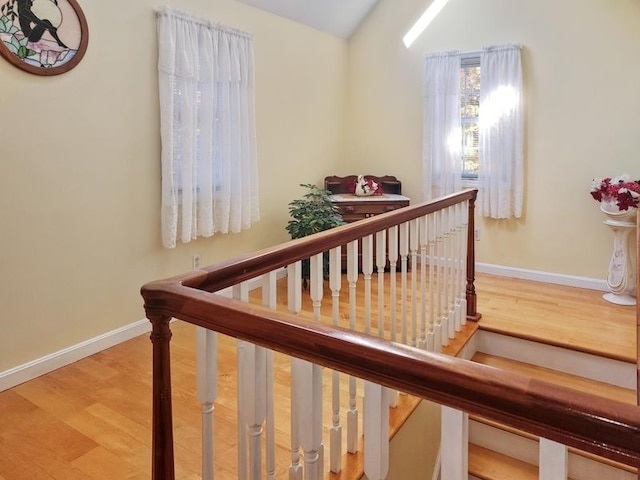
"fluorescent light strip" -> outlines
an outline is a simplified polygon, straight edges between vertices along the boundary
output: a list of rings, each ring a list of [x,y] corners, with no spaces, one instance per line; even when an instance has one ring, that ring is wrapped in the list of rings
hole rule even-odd
[[[408,49],[413,43],[423,32],[431,22],[439,13],[449,0],[434,0],[418,20],[407,33],[403,38],[403,42]]]

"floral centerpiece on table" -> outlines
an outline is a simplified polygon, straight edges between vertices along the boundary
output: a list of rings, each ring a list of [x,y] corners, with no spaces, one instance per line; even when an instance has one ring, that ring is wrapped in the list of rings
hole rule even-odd
[[[380,185],[371,178],[367,178],[363,175],[358,175],[356,180],[351,184],[350,189],[351,193],[353,193],[357,196],[361,196],[382,195],[382,189]]]
[[[604,203],[615,204],[619,211],[626,211],[630,208],[638,208],[640,200],[640,180],[631,181],[629,174],[624,174],[617,177],[612,177],[597,178],[593,180],[590,193],[593,198],[599,202]]]

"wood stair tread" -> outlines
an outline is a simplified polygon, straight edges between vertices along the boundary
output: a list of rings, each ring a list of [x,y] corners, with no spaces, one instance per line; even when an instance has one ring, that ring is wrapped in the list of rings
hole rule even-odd
[[[621,387],[575,375],[527,363],[489,354],[477,352],[472,358],[472,361],[504,370],[510,371],[521,374],[547,382],[556,384],[608,398],[632,405],[636,405],[636,394],[634,390]]]
[[[469,474],[474,476],[482,480],[538,480],[539,476],[539,470],[537,466],[522,461],[485,448],[474,444],[469,444]]]
[[[636,392],[632,390],[570,374],[494,355],[478,352],[472,357],[472,361],[497,368],[510,371],[548,382],[557,384],[631,404],[636,405]],[[480,416],[470,415],[471,419],[499,429],[537,441],[537,436]],[[624,470],[635,473],[637,471],[634,467],[610,460],[569,446],[569,452]]]
[[[612,304],[604,300],[600,291],[486,274],[477,274],[475,283],[478,301],[478,310],[482,315],[479,329],[592,354],[635,364],[637,356],[636,339],[636,309]]]

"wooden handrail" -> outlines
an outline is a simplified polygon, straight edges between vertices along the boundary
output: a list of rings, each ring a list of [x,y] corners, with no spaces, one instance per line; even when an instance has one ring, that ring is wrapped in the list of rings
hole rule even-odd
[[[429,202],[425,202],[388,212],[299,239],[291,241],[244,256],[233,259],[173,278],[173,281],[178,281],[188,286],[211,292],[218,291],[243,281],[274,270],[363,237],[424,216],[465,201],[470,201],[469,211],[471,230],[471,239],[473,239],[473,210],[477,193],[477,189],[470,189],[462,192],[441,197]],[[473,258],[474,245],[472,241],[467,244]]]
[[[205,303],[216,300],[210,293],[216,292],[338,246],[415,219],[422,218],[437,211],[468,201],[470,206],[468,212],[472,228],[475,202],[477,190],[472,189],[439,198],[432,201],[406,207],[284,244],[168,279],[147,284],[142,289],[146,313],[153,326],[151,337],[153,350],[153,480],[174,480],[171,391],[169,345],[171,336],[169,322],[172,316],[198,325],[202,319],[185,315],[185,309],[194,303],[190,295],[200,296]],[[473,273],[467,276],[467,311],[467,318],[477,319]],[[470,258],[474,259],[474,244],[471,240],[467,245],[467,266]],[[245,304],[238,304],[238,312],[249,311],[251,307]],[[204,310],[215,311],[215,305],[207,305]]]
[[[477,191],[473,190],[441,198],[434,202],[411,206],[250,255],[174,278],[150,283],[142,287],[146,313],[152,323],[153,361],[153,480],[174,480],[169,346],[171,335],[169,324],[172,317],[215,331],[430,400],[495,420],[549,439],[636,467],[640,466],[640,408],[474,363],[390,342],[380,338],[302,319],[289,313],[276,311],[211,294],[225,288],[342,244],[466,200],[470,200],[470,215]],[[475,291],[471,274],[471,289],[475,311]],[[469,223],[472,239],[473,224],[471,215]]]
[[[152,308],[150,312],[155,338],[167,338],[166,331],[170,317],[175,317],[220,333],[244,340],[433,401],[492,419],[555,441],[636,467],[640,466],[640,411],[637,407],[578,391],[554,385],[472,362],[393,343],[379,338],[315,322],[310,322],[284,312],[278,312],[170,282],[156,283],[143,289],[145,299],[162,298],[166,299],[161,309]],[[168,360],[163,354],[158,359],[166,365],[159,371],[165,372]],[[166,426],[162,429],[163,435],[171,429]],[[166,446],[163,437],[155,440]]]

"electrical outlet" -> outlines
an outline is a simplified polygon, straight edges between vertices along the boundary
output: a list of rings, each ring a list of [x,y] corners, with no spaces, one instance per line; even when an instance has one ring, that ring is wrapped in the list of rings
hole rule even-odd
[[[479,228],[475,228],[474,231],[474,237],[475,241],[479,241],[480,239],[480,230]]]
[[[200,268],[201,262],[201,260],[200,255],[196,254],[192,256],[192,267],[193,269],[197,269]]]

